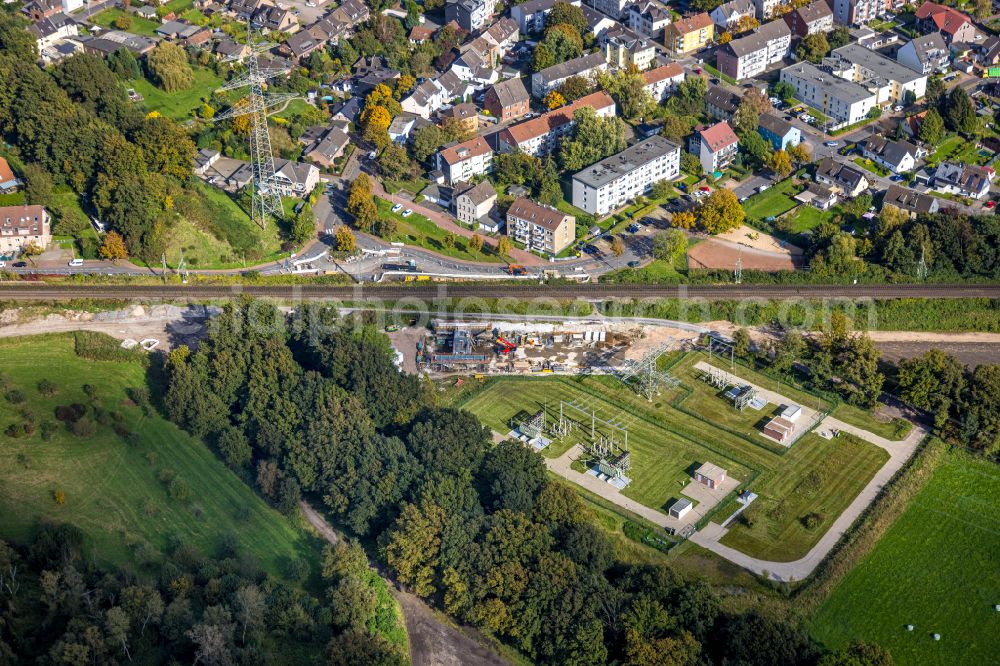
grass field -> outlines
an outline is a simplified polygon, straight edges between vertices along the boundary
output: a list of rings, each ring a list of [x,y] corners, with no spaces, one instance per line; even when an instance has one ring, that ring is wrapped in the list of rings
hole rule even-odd
[[[891,171],[875,163],[870,159],[859,157],[854,158],[853,162],[862,168],[878,176],[884,177],[888,177],[891,175]]]
[[[144,99],[142,103],[149,111],[157,111],[162,115],[177,120],[190,118],[196,110],[200,108],[203,102],[211,97],[212,92],[222,85],[223,79],[210,69],[202,67],[193,67],[193,84],[189,88],[169,93],[157,87],[146,78],[131,80],[128,85],[142,95]]]
[[[826,211],[822,211],[808,204],[800,204],[793,214],[791,231],[796,234],[813,229],[821,223],[832,218],[835,215],[841,212],[838,207],[834,207]]]
[[[545,408],[549,425],[558,421],[560,399],[597,408],[598,415],[624,424],[629,430],[629,447],[632,452],[632,482],[622,493],[649,507],[663,511],[689,480],[691,471],[701,463],[710,461],[727,469],[730,476],[741,481],[753,479],[749,487],[759,495],[754,526],[736,525],[722,542],[756,556],[787,562],[803,556],[887,459],[887,453],[875,446],[844,435],[831,441],[810,433],[803,436],[788,450],[758,435],[759,424],[778,407],[772,404],[761,411],[736,411],[717,389],[699,379],[694,364],[706,356],[690,352],[669,368],[670,374],[681,380],[681,387],[665,392],[651,403],[610,376],[561,377],[507,377],[491,379],[482,387],[455,393],[454,404],[475,413],[485,425],[501,433],[509,432],[513,418]],[[779,392],[791,399],[825,412],[832,407],[825,401],[739,366],[735,372],[744,379]],[[579,424],[573,435],[551,444],[542,455],[557,458],[575,444],[589,438],[589,420],[578,414]],[[721,518],[737,508],[733,499],[718,509]],[[864,424],[873,421],[861,411],[849,415]],[[806,528],[805,517],[815,513],[818,522]]]
[[[842,580],[812,621],[811,634],[833,649],[856,639],[872,640],[890,649],[896,664],[903,666],[922,664],[976,665],[996,662],[1000,649],[999,613],[992,606],[1000,602],[1000,568],[996,557],[1000,550],[1000,470],[995,464],[953,451],[871,553]],[[941,641],[934,642],[929,634],[941,633]],[[913,633],[905,630],[907,623],[915,626]]]
[[[138,363],[87,360],[76,356],[71,334],[0,340],[0,371],[5,385],[0,406],[0,426],[23,422],[20,411],[28,408],[39,423],[33,435],[17,438],[4,436],[0,448],[0,538],[21,541],[29,539],[40,518],[73,523],[85,531],[87,552],[92,548],[100,561],[116,564],[156,561],[173,534],[210,555],[217,554],[222,536],[235,535],[242,552],[254,559],[265,569],[281,577],[290,559],[314,557],[308,537],[256,496],[249,487],[215,458],[208,448],[156,414],[145,416],[127,401],[126,389],[145,384],[145,369]],[[56,406],[91,402],[82,387],[85,383],[95,386],[100,406],[123,416],[122,424],[137,437],[137,443],[127,444],[110,426],[98,425],[95,435],[80,439],[53,417]],[[157,477],[170,470],[190,488],[190,501],[170,499],[164,482]],[[55,382],[59,389],[53,397],[42,396],[36,387],[42,378]],[[49,421],[57,426],[49,442],[41,439],[41,425]],[[25,400],[16,406],[8,399],[10,390],[21,391]],[[53,498],[57,489],[65,493],[65,504],[57,505]]]
[[[453,246],[449,247],[444,243],[448,232],[434,224],[431,220],[417,213],[404,218],[400,213],[393,213],[391,209],[393,204],[383,199],[375,197],[380,217],[393,219],[397,224],[397,232],[392,236],[391,241],[401,242],[425,248],[447,256],[469,261],[498,262],[502,259],[487,251],[473,252],[468,244],[468,239],[457,235]]]
[[[136,34],[148,37],[154,37],[156,29],[160,27],[160,22],[139,17],[118,8],[109,8],[93,16],[90,21],[95,24],[106,28],[117,29],[113,24],[118,18],[123,16],[130,20],[131,24],[127,31]]]
[[[748,220],[759,220],[780,215],[792,209],[798,204],[792,197],[798,193],[798,189],[791,177],[773,186],[764,192],[750,197],[743,205]]]

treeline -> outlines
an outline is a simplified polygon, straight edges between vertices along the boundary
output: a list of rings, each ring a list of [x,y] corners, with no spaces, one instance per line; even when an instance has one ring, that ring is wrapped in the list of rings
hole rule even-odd
[[[541,664],[697,664],[701,663],[788,664],[890,663],[878,648],[851,648],[874,651],[879,659],[847,661],[846,655],[826,655],[795,624],[759,613],[728,614],[706,582],[686,580],[665,566],[632,566],[616,560],[611,544],[570,486],[548,478],[541,457],[515,441],[494,445],[490,432],[466,412],[436,406],[432,386],[396,370],[388,340],[370,324],[340,321],[332,307],[306,304],[285,321],[273,306],[244,299],[227,305],[195,352],[182,347],[170,353],[165,369],[169,386],[164,400],[170,417],[194,434],[206,438],[238,473],[255,476],[258,491],[289,511],[302,493],[319,498],[342,525],[379,546],[379,552],[400,582],[460,619],[495,634]]]
[[[17,546],[0,541],[0,664],[27,663],[89,665],[136,663],[200,663],[216,665],[247,665],[321,662],[345,666],[359,664],[403,665],[409,662],[403,648],[383,637],[397,629],[386,586],[369,567],[360,546],[341,544],[326,551],[322,568],[324,597],[319,598],[263,572],[255,562],[237,548],[238,539],[223,537],[213,556],[179,540],[171,540],[166,563],[152,576],[127,566],[114,570],[95,565],[89,547],[85,553],[83,532],[69,524],[41,524],[29,545]]]

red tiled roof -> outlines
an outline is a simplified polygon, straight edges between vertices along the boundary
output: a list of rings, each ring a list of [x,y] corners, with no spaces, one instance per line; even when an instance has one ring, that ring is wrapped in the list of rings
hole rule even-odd
[[[0,183],[14,180],[15,176],[6,158],[0,157]]]
[[[711,17],[708,13],[705,12],[677,21],[673,24],[676,30],[681,34],[686,34],[709,27],[713,24]]]
[[[683,69],[678,63],[670,63],[642,73],[647,85],[653,84],[666,79],[670,79],[685,75]]]
[[[600,91],[583,97],[564,107],[545,113],[538,117],[506,128],[503,132],[508,136],[513,139],[515,143],[520,144],[553,130],[572,121],[574,112],[579,108],[588,107],[599,109],[605,108],[614,104],[612,99],[606,92]]]
[[[952,8],[944,6],[931,2],[927,2],[919,7],[915,15],[917,19],[921,20],[929,18],[932,20],[939,31],[954,35],[961,27],[967,23],[971,23],[971,19],[966,15]]]
[[[728,123],[723,121],[701,131],[702,142],[707,143],[713,153],[738,142],[738,138]]]
[[[453,165],[474,157],[480,156],[493,152],[483,137],[478,136],[470,140],[441,150],[441,156],[449,165]]]

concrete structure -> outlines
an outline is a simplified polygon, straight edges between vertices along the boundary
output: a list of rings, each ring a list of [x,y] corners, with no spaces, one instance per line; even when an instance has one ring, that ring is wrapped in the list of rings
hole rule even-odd
[[[616,68],[624,68],[633,66],[642,71],[647,70],[654,61],[656,52],[654,43],[650,39],[636,33],[628,28],[619,25],[609,29],[600,36],[599,41],[603,46],[608,64]]]
[[[470,225],[478,225],[482,219],[487,217],[495,205],[497,194],[491,183],[486,179],[476,185],[460,190],[453,200],[456,218],[460,221]]]
[[[689,142],[689,152],[698,157],[704,171],[709,174],[723,170],[729,166],[738,152],[738,138],[728,123],[724,121],[707,128],[697,129],[691,136]]]
[[[785,150],[802,142],[801,132],[799,128],[771,113],[760,114],[758,131],[764,139],[768,141],[774,150]]]
[[[728,76],[738,80],[754,77],[764,72],[768,66],[780,62],[789,55],[791,43],[791,29],[783,20],[774,20],[760,27],[745,37],[734,40],[723,46],[717,52],[718,69]]]
[[[881,136],[873,135],[859,144],[864,157],[890,170],[896,174],[913,170],[917,159],[925,154],[917,146],[906,141],[893,141]]]
[[[755,17],[756,11],[752,0],[731,0],[716,7],[710,14],[717,32],[727,32],[734,33],[737,29],[740,20],[746,17]]]
[[[574,76],[591,77],[599,71],[607,69],[607,61],[604,53],[596,52],[567,61],[544,69],[532,75],[532,95],[539,99],[543,98],[551,91],[557,88],[567,79]]]
[[[834,29],[834,21],[833,12],[826,0],[818,0],[809,5],[795,9],[782,17],[792,30],[793,36],[800,39],[812,34],[828,33]]]
[[[32,244],[44,250],[51,241],[50,218],[44,207],[40,205],[0,206],[0,257],[10,258],[17,255],[27,247]]]
[[[672,22],[670,10],[663,4],[655,0],[639,0],[628,6],[627,19],[629,27],[634,31],[649,38],[656,39],[661,37],[666,26]]]
[[[850,124],[856,123],[866,118],[871,109],[877,105],[877,99],[874,93],[861,86],[819,69],[810,63],[801,62],[781,70],[780,81],[790,84],[796,91],[796,98],[837,120]]]
[[[646,83],[644,87],[650,94],[654,101],[658,103],[665,103],[670,93],[683,81],[685,76],[683,68],[677,63],[670,63],[655,68],[642,73]]]
[[[460,181],[471,181],[474,176],[488,173],[492,168],[492,162],[493,152],[483,137],[478,136],[470,140],[444,148],[437,155],[437,168],[444,172],[448,184],[453,185]]]
[[[612,98],[606,93],[602,91],[590,94],[568,105],[546,113],[540,116],[503,129],[497,135],[498,151],[503,152],[519,151],[531,155],[540,157],[548,154],[555,149],[557,140],[573,128],[573,113],[582,108],[593,108],[599,117],[610,117],[615,115],[616,107]]]
[[[988,195],[995,172],[992,167],[959,164],[951,162],[942,162],[936,169],[931,183],[934,190],[979,200]]]
[[[927,76],[876,52],[857,44],[850,44],[834,50],[828,58],[824,58],[823,66],[830,69],[835,75],[858,84],[876,94],[877,104],[902,103],[906,101],[909,92],[914,100],[924,97],[926,92]]]
[[[966,15],[953,8],[931,2],[926,2],[917,9],[915,15],[918,29],[924,33],[938,32],[949,45],[954,42],[965,43],[975,43],[976,29],[971,19]]]
[[[694,480],[713,489],[722,485],[726,478],[726,470],[716,465],[706,462],[701,465],[694,473]]]
[[[710,16],[704,12],[678,21],[671,24],[664,29],[664,47],[676,54],[686,54],[703,48],[709,44],[714,37],[714,25]]]
[[[861,25],[886,13],[886,0],[833,0],[833,12],[835,20],[839,23],[846,25]]]
[[[833,187],[843,194],[844,198],[855,198],[867,190],[871,184],[867,177],[859,168],[838,162],[831,157],[825,157],[818,163],[814,177],[816,182]]]
[[[655,182],[675,179],[680,173],[680,147],[661,136],[654,136],[584,169],[572,177],[572,201],[573,205],[593,215],[605,215],[635,198],[648,192]]]
[[[518,198],[511,205],[506,214],[506,232],[508,236],[525,245],[526,249],[547,253],[553,255],[557,254],[575,241],[575,218],[553,208],[542,205],[525,198]]]
[[[524,115],[530,110],[530,97],[521,78],[514,78],[494,84],[486,90],[483,104],[485,109],[489,110],[491,114],[501,122],[506,122]]]
[[[940,33],[934,32],[913,39],[903,45],[896,53],[896,61],[923,75],[930,75],[936,72],[946,72],[949,66],[950,52]]]
[[[547,15],[558,0],[528,0],[523,3],[510,6],[510,16],[517,23],[521,33],[539,33],[544,30]],[[566,0],[571,4],[577,7],[581,6],[581,0]]]
[[[669,507],[668,511],[670,516],[678,519],[682,519],[686,515],[692,510],[693,506],[692,502],[686,498],[679,498]]]
[[[779,416],[771,419],[762,429],[762,434],[778,442],[783,444],[793,439],[795,432],[795,423]]]

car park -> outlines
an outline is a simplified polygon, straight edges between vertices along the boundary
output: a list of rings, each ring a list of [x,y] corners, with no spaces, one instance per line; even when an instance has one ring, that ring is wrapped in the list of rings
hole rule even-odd
[[[412,209],[406,209],[406,210],[402,212],[401,216],[405,218],[413,214],[413,213]]]

